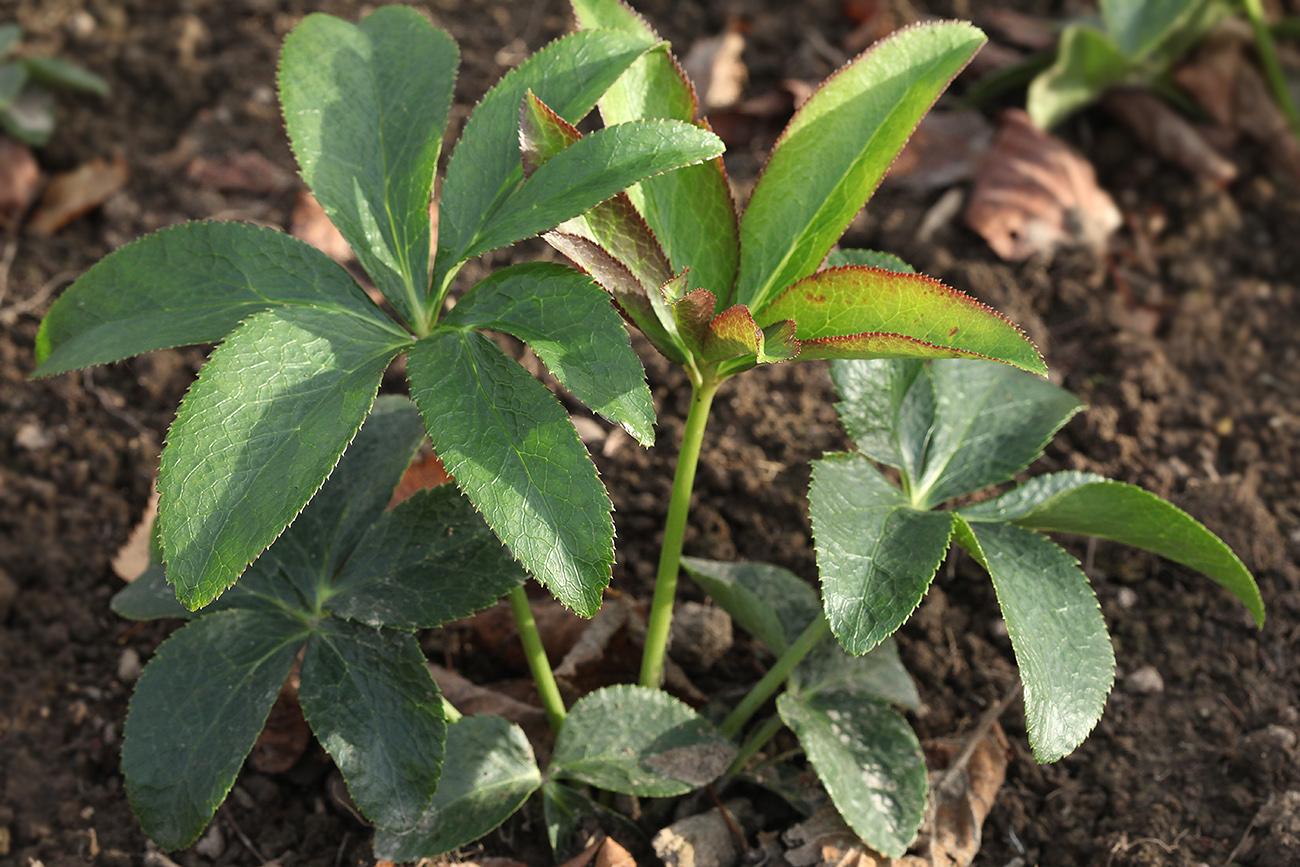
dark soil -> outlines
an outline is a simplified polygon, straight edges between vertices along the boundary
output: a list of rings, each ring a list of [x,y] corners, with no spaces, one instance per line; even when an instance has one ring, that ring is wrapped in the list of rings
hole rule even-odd
[[[1226,191],[1209,189],[1152,159],[1101,117],[1085,115],[1064,130],[1097,164],[1102,181],[1127,211],[1164,215],[1149,263],[1125,253],[1133,239],[1121,232],[1115,255],[1141,308],[1117,289],[1112,269],[1088,252],[1010,266],[955,223],[927,247],[915,243],[915,228],[931,201],[884,191],[852,228],[849,243],[896,251],[922,270],[999,308],[1031,332],[1060,381],[1092,405],[1051,445],[1038,469],[1076,468],[1136,483],[1177,502],[1228,540],[1259,577],[1270,619],[1262,633],[1216,585],[1165,561],[1110,545],[1068,544],[1087,563],[1113,635],[1120,672],[1105,717],[1077,753],[1049,767],[1033,763],[1017,703],[1003,717],[1015,754],[986,829],[979,865],[1282,865],[1300,863],[1300,712],[1293,652],[1300,630],[1295,560],[1300,543],[1300,347],[1297,343],[1300,203],[1241,153],[1242,178]],[[357,18],[362,3],[299,0],[0,0],[0,20],[20,20],[32,49],[78,61],[113,82],[111,99],[65,97],[59,134],[39,155],[47,171],[66,170],[92,157],[123,152],[132,170],[127,190],[48,240],[20,234],[0,236],[10,266],[0,292],[0,756],[0,864],[157,864],[123,796],[117,756],[135,658],[147,660],[171,625],[134,626],[112,615],[107,602],[120,585],[108,565],[144,509],[167,424],[205,354],[199,349],[166,352],[85,373],[28,383],[35,332],[51,295],[110,250],[146,232],[186,219],[243,219],[284,227],[296,189],[291,183],[268,195],[215,192],[187,179],[188,160],[257,151],[291,171],[272,86],[279,42],[307,10]],[[725,387],[706,438],[688,554],[778,562],[814,578],[804,498],[809,460],[845,444],[832,410],[829,378],[818,364],[788,364],[754,372]],[[899,640],[926,707],[912,719],[922,739],[963,733],[1015,683],[1011,651],[988,580],[965,562],[946,568]],[[225,844],[216,864],[371,864],[367,830],[333,805],[327,765],[317,756],[275,777],[246,771],[219,817]],[[654,2],[642,8],[680,50],[742,11],[752,22],[747,58],[756,93],[783,77],[822,77],[834,66],[827,52],[851,27],[838,2],[801,3],[796,17],[783,2]],[[620,546],[614,586],[645,596],[686,399],[682,376],[646,354],[665,435],[650,453],[629,444],[596,458],[616,504]],[[563,3],[435,1],[425,5],[462,46],[458,118],[509,65],[570,26]],[[493,852],[507,855],[539,832],[526,812],[492,839]],[[738,189],[751,184],[759,159],[741,149],[729,165]],[[731,654],[729,672],[750,678],[766,660]],[[172,857],[186,867],[214,862],[191,850]],[[525,245],[513,257],[548,256],[540,246]]]

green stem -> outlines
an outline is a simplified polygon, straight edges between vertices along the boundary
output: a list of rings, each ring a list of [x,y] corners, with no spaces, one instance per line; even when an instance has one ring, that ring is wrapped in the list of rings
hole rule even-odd
[[[723,776],[730,777],[741,771],[758,752],[777,734],[784,724],[779,714],[775,714],[752,731],[740,749],[736,757]]]
[[[753,715],[781,685],[796,665],[801,662],[829,631],[829,623],[822,612],[786,650],[767,673],[751,690],[719,727],[720,732],[727,737],[734,737]]]
[[[1300,137],[1300,114],[1291,96],[1286,79],[1277,55],[1271,32],[1265,19],[1261,0],[1242,0],[1243,7],[1255,33],[1257,51],[1275,99],[1287,118],[1294,135]]]
[[[705,379],[700,383],[693,382],[692,398],[678,459],[665,527],[654,593],[647,628],[640,680],[641,686],[659,689],[670,628],[685,531],[694,481],[704,432],[712,401],[720,383]]]
[[[566,716],[566,710],[560,694],[523,586],[521,585],[509,592],[509,600],[532,675],[553,731],[558,734]]]

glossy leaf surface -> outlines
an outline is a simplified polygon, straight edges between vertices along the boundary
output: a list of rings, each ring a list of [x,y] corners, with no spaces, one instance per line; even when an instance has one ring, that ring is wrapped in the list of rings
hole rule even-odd
[[[549,773],[556,777],[578,780],[607,790],[649,797],[668,797],[683,794],[708,784],[721,775],[735,755],[735,747],[706,720],[683,703],[661,691],[635,686],[614,686],[591,692],[572,707],[557,739]]]
[[[259,313],[240,326],[212,356],[179,409],[162,456],[158,485],[161,497],[158,520],[169,580],[176,586],[178,599],[194,609],[208,603],[234,582],[249,563],[282,532],[322,484],[370,410],[383,370],[407,341],[387,329],[341,313],[300,308],[283,308]]]
[[[1086,737],[1100,717],[1114,678],[1114,653],[1095,595],[1073,557],[1043,536],[1013,525],[997,523],[967,523],[958,518],[958,541],[986,568],[993,580],[1023,682],[1027,727],[1036,760],[1052,762],[1070,753]]]
[[[408,322],[417,322],[428,292],[430,240],[429,200],[458,63],[458,51],[451,37],[414,9],[392,5],[372,13],[355,26],[331,16],[310,14],[286,38],[280,65],[280,87],[286,127],[305,181],[375,282]]]
[[[146,834],[165,849],[180,849],[197,839],[232,786],[307,635],[308,628],[300,622],[278,614],[247,611],[228,611],[211,614],[183,627],[162,644],[137,683],[125,725],[122,761],[128,799]]]
[[[326,618],[318,624],[307,644],[298,697],[307,721],[344,776],[352,799],[366,817],[381,827],[403,830],[413,827],[428,808],[441,772],[446,734],[440,697],[421,650],[410,633],[379,629],[337,618]]]
[[[528,571],[549,588],[559,600],[583,616],[594,616],[609,578],[613,555],[611,503],[564,409],[541,384],[478,332],[438,331],[415,345],[407,359],[413,394],[441,460],[474,505]]]
[[[196,222],[168,228],[122,247],[95,264],[62,293],[41,325],[35,346],[39,366],[33,375],[44,376],[114,361],[152,350],[220,340],[238,324],[257,312],[280,306],[310,306],[386,323],[386,318],[343,268],[311,246],[274,230],[244,224]]]
[[[497,716],[475,716],[463,718],[448,726],[442,776],[431,805],[413,828],[402,833],[378,827],[374,841],[374,853],[378,859],[403,862],[436,857],[477,840],[494,829],[517,810],[543,782],[528,740],[520,727]]]

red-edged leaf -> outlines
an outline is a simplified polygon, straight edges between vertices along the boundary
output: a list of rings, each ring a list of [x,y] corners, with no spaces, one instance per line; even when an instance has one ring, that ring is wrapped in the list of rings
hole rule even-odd
[[[764,336],[747,308],[741,305],[736,305],[717,315],[709,324],[709,328],[702,347],[704,357],[708,360],[715,361],[750,355],[757,356],[761,350]]]
[[[670,296],[667,300],[671,305],[672,314],[679,331],[693,352],[700,353],[709,333],[709,325],[715,314],[716,306],[716,297],[707,289],[696,289],[674,301]],[[664,288],[670,291],[679,284],[674,283]]]
[[[793,359],[801,353],[801,343],[796,337],[796,322],[787,319],[769,325],[762,330],[763,336],[763,342],[762,349],[757,360],[762,363],[771,363]]]
[[[843,357],[860,358],[913,357],[983,357],[1001,361],[1040,374],[1047,372],[1040,355],[1020,330],[1003,316],[970,297],[926,276],[855,266],[824,270],[793,284],[761,312],[757,320],[761,326],[793,318],[803,358]]]
[[[521,104],[520,117],[520,147],[525,178],[530,177],[534,171],[565,148],[582,137],[581,133],[537,97],[530,88]]]

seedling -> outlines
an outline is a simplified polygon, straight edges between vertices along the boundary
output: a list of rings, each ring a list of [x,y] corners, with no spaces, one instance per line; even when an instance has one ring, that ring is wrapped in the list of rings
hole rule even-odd
[[[108,83],[98,76],[76,65],[54,57],[39,56],[8,60],[22,37],[22,29],[17,23],[0,24],[0,128],[18,140],[33,146],[45,145],[55,129],[55,102],[54,89],[74,90],[105,96],[109,93]]]

